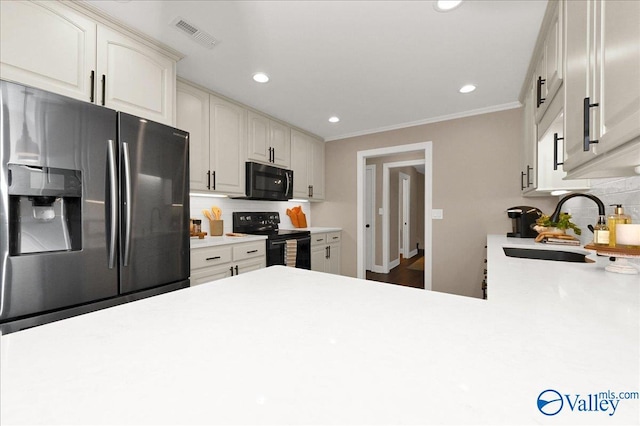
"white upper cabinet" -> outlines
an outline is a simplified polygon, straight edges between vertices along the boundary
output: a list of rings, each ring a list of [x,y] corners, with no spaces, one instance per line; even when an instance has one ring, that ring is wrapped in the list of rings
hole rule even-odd
[[[170,125],[175,125],[175,105],[176,63],[178,56],[170,54],[115,24],[106,26],[104,18],[99,18],[82,4],[52,1],[0,1],[0,77],[85,101],[94,103]]]
[[[100,104],[116,110],[123,111],[159,122],[171,125],[175,124],[174,113],[176,76],[175,67],[175,62],[151,48],[107,27],[99,25],[97,33],[97,76],[100,88]]]
[[[565,139],[567,155],[564,166],[571,177],[600,177],[633,175],[640,162],[640,2],[636,1],[588,1],[564,1],[566,37],[565,104]]]
[[[289,168],[291,163],[291,131],[289,127],[252,111],[248,111],[248,122],[247,157],[249,160],[273,165],[285,168]]]
[[[50,1],[37,2],[21,1],[0,1],[0,77],[81,100],[90,102],[92,91],[96,89],[92,82],[92,72],[95,79],[96,49],[96,23],[81,14],[71,10],[58,2]]]
[[[523,133],[522,138],[521,165],[520,178],[519,176],[521,191],[524,193],[530,192],[536,188],[536,184],[537,170],[535,166],[536,162],[536,126],[534,121],[536,104],[536,96],[534,83],[531,83],[526,95],[524,102],[523,115]]]
[[[554,2],[553,13],[546,28],[546,32],[535,75],[534,74],[536,89],[536,122],[539,122],[561,87],[563,82],[563,54],[562,9],[559,2]]]
[[[211,190],[227,194],[241,196],[245,194],[245,160],[246,156],[244,148],[246,144],[247,118],[247,110],[236,104],[210,94],[210,156],[211,178]]]
[[[213,95],[209,92],[180,80],[177,85],[177,127],[190,133],[190,189],[195,192],[208,193],[215,193],[233,196],[243,196],[245,192],[245,153],[244,148],[246,141],[247,111],[238,105]]]
[[[179,81],[177,82],[176,107],[177,115],[176,124],[178,128],[189,132],[189,157],[190,179],[190,189],[206,191],[211,188],[210,175],[210,159],[209,126],[210,116],[209,112],[210,102],[209,93]]]
[[[294,183],[293,190],[293,197],[313,201],[319,201],[325,198],[324,187],[324,142],[296,130],[291,129],[291,167],[294,173],[293,179]]]

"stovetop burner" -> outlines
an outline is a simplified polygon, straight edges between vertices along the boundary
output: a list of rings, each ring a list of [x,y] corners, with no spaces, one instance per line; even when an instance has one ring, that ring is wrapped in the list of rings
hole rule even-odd
[[[279,229],[280,217],[278,212],[235,212],[232,214],[233,222],[233,232],[260,235],[267,235],[269,239],[281,239],[301,237],[310,235],[309,230]]]

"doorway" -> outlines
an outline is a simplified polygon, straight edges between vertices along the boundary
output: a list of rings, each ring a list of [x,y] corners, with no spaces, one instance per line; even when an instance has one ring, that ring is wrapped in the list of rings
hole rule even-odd
[[[424,159],[419,161],[424,164],[424,232],[423,236],[424,264],[424,289],[431,290],[432,286],[432,275],[431,271],[432,257],[432,230],[431,221],[432,199],[432,142],[422,142],[418,143],[361,151],[357,152],[357,242],[357,276],[362,279],[366,278],[367,256],[367,248],[366,229],[367,219],[365,206],[367,202],[367,188],[366,163],[367,159],[405,153],[418,152],[422,153]],[[383,228],[382,263],[388,267],[389,263],[389,229],[390,225],[389,210],[389,187],[388,183],[389,165],[402,162],[385,164],[383,168],[383,192],[383,206],[377,216],[382,216]]]

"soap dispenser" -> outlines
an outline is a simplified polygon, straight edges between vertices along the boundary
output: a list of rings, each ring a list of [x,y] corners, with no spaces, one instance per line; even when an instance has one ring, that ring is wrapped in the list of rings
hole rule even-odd
[[[614,214],[608,216],[609,238],[609,247],[616,247],[616,226],[619,224],[631,224],[631,217],[625,214],[623,208],[621,204],[614,204],[610,206],[615,206]]]

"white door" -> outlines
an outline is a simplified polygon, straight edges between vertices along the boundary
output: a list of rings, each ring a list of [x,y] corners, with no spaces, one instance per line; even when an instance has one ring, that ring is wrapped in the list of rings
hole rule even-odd
[[[409,258],[410,252],[409,242],[410,232],[409,233],[410,225],[410,176],[403,173],[399,173],[399,185],[400,195],[399,199],[400,205],[400,212],[399,216],[400,220],[399,226],[400,246],[400,253],[405,259]]]
[[[365,223],[364,242],[366,253],[366,270],[371,271],[374,265],[375,243],[375,197],[376,189],[375,185],[376,165],[367,165],[365,172]]]

